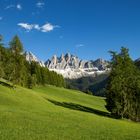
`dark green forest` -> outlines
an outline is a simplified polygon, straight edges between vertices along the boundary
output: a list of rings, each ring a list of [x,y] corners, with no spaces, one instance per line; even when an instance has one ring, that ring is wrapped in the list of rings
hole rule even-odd
[[[6,79],[7,80],[13,83],[13,85],[19,85],[25,87],[32,88],[37,85],[43,85],[47,84],[54,85],[60,87],[65,87],[65,81],[62,75],[57,74],[56,72],[50,71],[46,68],[45,67],[41,67],[37,62],[32,62],[30,63],[27,61],[26,60],[23,46],[18,36],[16,35],[9,43],[9,47],[5,47],[4,43],[3,42],[3,38],[4,37],[0,36],[0,78]]]
[[[80,90],[81,91],[91,95],[100,96],[105,97],[105,89],[107,82],[109,74],[110,73],[106,73],[104,74],[98,75],[94,77],[93,76],[89,77],[84,77],[77,79],[66,79],[66,82],[67,88],[72,89]]]

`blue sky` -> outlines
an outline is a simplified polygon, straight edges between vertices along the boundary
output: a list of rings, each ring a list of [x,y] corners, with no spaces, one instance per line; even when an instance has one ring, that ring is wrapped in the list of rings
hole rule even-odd
[[[4,37],[4,42],[7,44],[15,34],[19,35],[24,45],[25,50],[33,52],[37,56],[44,61],[51,57],[55,54],[59,55],[63,53],[69,52],[78,56],[82,59],[92,59],[94,60],[98,58],[110,59],[109,50],[113,50],[118,51],[121,46],[125,46],[130,49],[130,53],[133,59],[140,57],[140,0],[0,0],[0,32]]]

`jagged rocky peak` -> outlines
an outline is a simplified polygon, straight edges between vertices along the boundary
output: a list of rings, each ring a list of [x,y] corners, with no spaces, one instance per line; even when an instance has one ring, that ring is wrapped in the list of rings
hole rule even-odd
[[[75,69],[87,69],[85,68],[89,69],[87,68],[92,69],[97,69],[102,70],[106,69],[106,68],[108,64],[108,62],[107,61],[102,59],[98,59],[95,61],[88,61],[80,60],[77,56],[73,55],[72,55],[69,53],[65,54],[65,55],[63,54],[59,57],[58,57],[55,55],[53,56],[51,60],[47,60],[45,63],[48,68],[53,69],[70,69],[68,68]]]
[[[62,74],[64,78],[75,79],[83,77],[92,76],[93,76],[104,73],[110,70],[108,68],[109,62],[107,61],[102,59],[98,59],[94,61],[93,60],[87,61],[79,59],[78,57],[69,53],[63,54],[59,57],[58,58],[55,54],[51,59],[48,59],[45,63],[39,60],[33,53],[29,52],[25,52],[26,60],[30,62],[34,61],[38,63],[39,65],[43,67],[47,67],[50,70],[57,72],[58,74]]]
[[[48,60],[45,62],[46,66],[50,69],[66,69],[73,68],[74,69],[79,68],[79,64],[80,62],[79,58],[75,56],[70,54],[71,53],[68,53],[64,55],[63,53],[60,57],[57,57],[55,54],[52,58],[50,62],[50,60]]]
[[[52,61],[51,61],[55,66],[57,64],[58,60],[56,55],[55,54],[52,58]]]
[[[45,63],[45,65],[51,69],[55,69],[56,67],[56,63],[57,65],[58,60],[56,55],[54,55],[51,59],[51,60],[48,59]]]
[[[106,67],[110,64],[105,60],[101,59],[97,59],[96,61],[91,61],[93,60],[88,61],[82,60],[80,59],[76,56],[69,53],[64,54],[66,55],[63,54],[59,57],[58,58],[55,54],[50,61],[49,58],[45,63],[46,67],[48,67],[48,69],[55,71],[60,74],[61,74],[66,78],[71,78],[69,79],[84,77],[89,76],[93,76],[98,73],[98,74],[106,72],[108,69],[108,67]]]
[[[32,52],[27,52],[26,50],[25,55],[26,59],[29,63],[33,62],[37,62],[40,66],[45,67],[45,66],[44,62],[39,60]]]
[[[109,65],[109,62],[101,58],[98,59],[93,62],[93,65],[99,69],[100,70],[106,70]]]
[[[99,63],[99,65],[102,64],[106,64],[107,62],[107,61],[101,58],[98,59],[93,62],[98,65]]]
[[[65,59],[65,58],[64,54],[61,54],[60,61],[64,61]]]
[[[71,54],[70,53],[66,53],[65,58],[66,62],[69,62],[71,57]]]
[[[38,62],[38,60],[36,56],[31,52],[27,52],[26,50],[25,54],[26,60],[30,62],[34,61],[37,62]]]

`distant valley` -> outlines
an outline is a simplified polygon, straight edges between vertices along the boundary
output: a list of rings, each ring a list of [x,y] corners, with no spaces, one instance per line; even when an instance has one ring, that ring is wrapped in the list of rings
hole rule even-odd
[[[52,58],[47,60],[48,61],[44,62],[40,60],[31,52],[25,52],[26,60],[30,62],[33,61],[37,62],[40,66],[45,67],[47,67],[50,71],[54,71],[62,75],[65,79],[66,80],[67,88],[73,89],[80,90],[88,94],[92,94],[98,96],[105,96],[105,89],[109,74],[111,67],[110,69],[110,65],[109,61],[101,59],[93,60],[85,61],[87,60],[82,60],[76,56],[69,53],[68,53],[64,55],[63,53],[60,57],[55,56],[57,55],[52,56]],[[136,59],[138,60],[135,60],[136,65],[140,66],[140,59]]]

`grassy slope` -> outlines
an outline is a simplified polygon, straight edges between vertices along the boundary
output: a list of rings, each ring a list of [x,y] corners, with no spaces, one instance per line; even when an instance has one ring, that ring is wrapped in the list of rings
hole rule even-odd
[[[49,86],[47,87],[40,87],[33,90],[30,90],[19,87],[14,90],[0,85],[0,140],[50,140],[61,139],[67,140],[71,139],[76,140],[82,139],[91,140],[131,140],[140,139],[140,124],[135,123],[122,120],[118,120],[110,118],[105,116],[107,112],[104,106],[105,103],[103,98],[89,96],[81,93],[82,92],[73,91]]]

